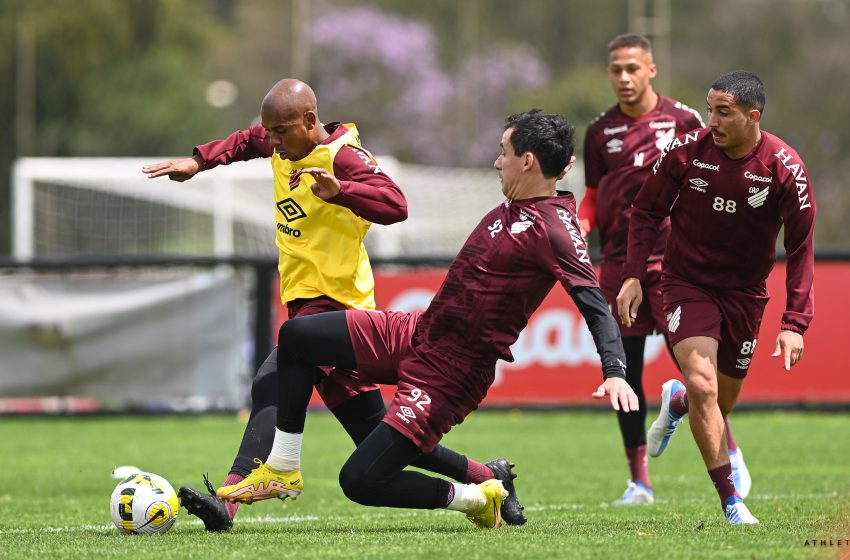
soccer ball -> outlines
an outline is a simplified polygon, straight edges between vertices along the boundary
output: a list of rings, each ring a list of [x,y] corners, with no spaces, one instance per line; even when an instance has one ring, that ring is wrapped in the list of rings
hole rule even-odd
[[[126,477],[116,486],[111,496],[111,513],[113,522],[121,532],[131,534],[165,533],[173,524],[178,514],[179,505],[177,496],[172,486],[162,477],[149,472],[137,472]]]

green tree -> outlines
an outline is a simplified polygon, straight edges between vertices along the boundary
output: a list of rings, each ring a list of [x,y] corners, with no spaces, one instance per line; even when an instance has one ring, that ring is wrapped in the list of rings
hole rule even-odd
[[[0,158],[0,224],[9,224],[9,179],[13,156],[106,156],[184,153],[199,136],[214,133],[216,110],[204,103],[204,90],[209,80],[198,62],[221,35],[221,23],[198,2],[175,2],[167,0],[88,0],[76,3],[42,0],[17,1],[3,0],[0,10],[0,76],[9,87],[0,90],[0,129],[23,131],[14,142],[15,134],[3,135]],[[0,252],[8,252],[9,230],[3,226],[0,230]],[[20,79],[29,73],[35,78],[30,81]],[[30,106],[33,110],[27,114],[21,109]]]
[[[0,0],[0,123],[7,134],[0,135],[0,254],[8,249],[9,169],[15,155],[183,155],[196,143],[248,126],[258,113],[259,101],[275,80],[289,75],[312,81],[310,69],[322,68],[317,57],[332,53],[333,37],[310,38],[314,23],[343,9],[371,8],[431,29],[434,67],[454,80],[453,87],[462,92],[450,117],[427,123],[430,135],[455,147],[491,133],[493,119],[534,106],[567,114],[581,133],[591,119],[615,102],[605,74],[607,41],[626,31],[647,32],[629,7],[664,5],[665,1],[596,0],[592,3],[557,0],[430,0],[426,2],[391,0],[84,0],[73,4],[57,0]],[[850,246],[850,230],[843,224],[850,209],[850,155],[850,115],[845,98],[850,85],[850,73],[842,71],[850,45],[850,4],[845,0],[669,0],[669,52],[662,52],[664,41],[656,41],[659,59],[671,60],[659,69],[671,84],[667,93],[700,110],[711,81],[726,71],[742,68],[753,70],[765,81],[768,97],[763,126],[793,144],[807,163],[820,209],[816,240],[819,246]],[[327,78],[318,92],[325,118],[354,118],[369,126],[365,133],[410,162],[428,154],[404,148],[407,129],[398,123],[424,108],[415,95],[408,96],[409,110],[396,98],[390,115],[380,103],[381,87],[372,87],[371,99],[335,106],[338,82]],[[549,80],[522,80],[514,70],[506,100],[469,77],[487,78],[502,53],[534,53],[535,65],[547,68]],[[226,78],[238,85],[239,97],[231,107],[216,110],[204,102],[204,91],[210,80]],[[375,79],[375,61],[364,61],[364,68],[345,68],[346,80]],[[35,133],[28,142],[25,125],[16,144],[16,107]],[[405,71],[387,72],[379,79],[396,84],[412,83]],[[27,68],[33,68],[34,88],[27,88]],[[387,36],[379,26],[371,31],[376,40]],[[483,150],[474,161],[484,162]]]

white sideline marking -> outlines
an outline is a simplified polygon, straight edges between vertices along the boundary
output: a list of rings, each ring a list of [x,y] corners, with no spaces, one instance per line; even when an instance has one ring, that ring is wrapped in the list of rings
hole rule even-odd
[[[814,500],[840,497],[837,491],[827,493],[791,494],[751,494],[747,500],[748,503],[763,501],[798,500]],[[549,511],[593,509],[597,507],[605,508],[610,507],[619,508],[623,506],[615,506],[611,503],[604,502],[596,505],[579,503],[573,504],[555,504],[540,506],[526,506],[525,511]],[[700,498],[674,499],[656,499],[654,503],[657,505],[670,505],[674,504],[691,505],[701,504],[710,498],[713,499],[714,494],[706,494],[706,497]]]
[[[292,514],[284,517],[266,516],[254,517],[240,516],[236,524],[254,524],[258,525],[324,521],[324,522],[343,521],[360,518],[365,519],[405,518],[419,516],[444,515],[450,514],[449,510],[409,510],[394,512],[390,514],[366,512],[361,514],[324,516]],[[78,526],[50,527],[0,530],[0,535],[51,533],[64,533],[114,530],[114,524],[102,524],[96,525],[89,524]],[[839,497],[839,493],[835,491],[826,493],[792,494],[752,494],[749,501],[770,501],[807,499],[814,500]],[[595,504],[575,503],[566,503],[541,506],[527,506],[525,510],[531,512],[548,511],[581,510],[615,507],[608,503]],[[710,497],[707,493],[705,498],[674,499],[657,499],[655,505],[680,504],[700,504]],[[191,518],[178,521],[182,525],[191,525],[202,526],[201,519]]]
[[[92,531],[110,531],[115,528],[114,524],[101,524],[99,525],[65,526],[66,527],[45,527],[34,529],[22,529],[0,530],[0,535],[7,534],[59,533],[69,532]],[[309,515],[292,515],[285,517],[274,517],[270,516],[258,517],[240,517],[238,524],[259,524],[307,522],[320,520],[319,516]],[[202,526],[203,524],[201,520],[196,518],[192,518],[178,522],[182,525],[188,524]]]

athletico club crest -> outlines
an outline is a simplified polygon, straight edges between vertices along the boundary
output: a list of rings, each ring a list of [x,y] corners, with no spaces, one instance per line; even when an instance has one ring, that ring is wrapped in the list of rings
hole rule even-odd
[[[301,207],[291,198],[287,198],[278,202],[277,203],[277,207],[287,222],[292,222],[307,216]]]
[[[300,181],[302,173],[299,169],[296,173],[294,169],[289,181],[289,186],[290,190],[294,190],[300,185]]]

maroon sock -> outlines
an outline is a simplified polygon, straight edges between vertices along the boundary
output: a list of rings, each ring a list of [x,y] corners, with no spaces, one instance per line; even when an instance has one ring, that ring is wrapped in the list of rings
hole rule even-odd
[[[236,484],[242,481],[245,477],[241,475],[234,473],[230,473],[226,478],[222,484],[222,486],[226,486]],[[240,504],[239,502],[233,502],[225,501],[225,505],[228,513],[231,519],[235,518],[236,513],[239,508]]]
[[[468,465],[465,479],[464,480],[465,483],[480,483],[495,478],[495,475],[491,469],[487,466],[471,459],[467,458]]]
[[[647,453],[647,449],[646,445],[642,445],[635,447],[629,447],[625,449],[631,475],[631,480],[635,482],[639,482],[648,488],[651,488],[648,471]]]
[[[689,405],[686,390],[682,389],[671,396],[670,405],[670,410],[675,414],[681,416],[687,414]]]
[[[738,451],[737,443],[732,432],[728,417],[724,417],[724,421],[726,430],[726,435],[728,447],[730,452]]]
[[[733,481],[731,464],[729,463],[708,471],[709,476],[713,482],[721,501],[721,507],[725,507],[725,503],[728,498],[732,496],[736,496],[740,498],[740,496],[736,491]]]

